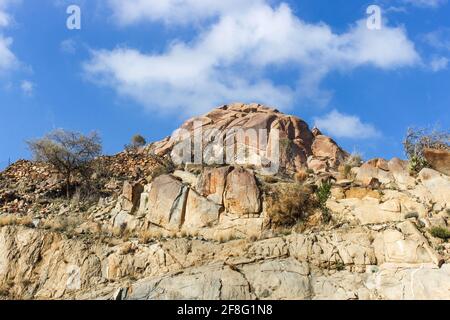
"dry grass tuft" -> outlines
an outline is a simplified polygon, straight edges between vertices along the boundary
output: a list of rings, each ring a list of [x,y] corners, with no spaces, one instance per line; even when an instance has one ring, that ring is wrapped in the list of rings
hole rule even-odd
[[[220,243],[224,243],[229,242],[240,238],[235,234],[234,230],[228,229],[230,230],[225,230],[218,232],[218,234],[216,236],[216,241],[218,241]]]
[[[294,178],[294,179],[297,183],[301,183],[305,181],[308,177],[309,176],[306,170],[304,169],[302,169],[295,173]]]
[[[295,225],[298,221],[307,217],[314,203],[313,197],[313,192],[312,188],[298,183],[278,183],[267,187],[265,191],[265,207],[268,218],[268,223],[275,228]]]
[[[21,217],[14,215],[8,215],[4,216],[0,216],[0,227],[7,226],[25,226],[29,227],[33,225],[32,220],[32,218],[28,216],[22,217]]]

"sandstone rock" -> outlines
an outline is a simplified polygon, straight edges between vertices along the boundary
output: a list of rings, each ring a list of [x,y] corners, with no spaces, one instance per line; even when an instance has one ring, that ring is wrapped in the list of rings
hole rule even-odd
[[[210,200],[218,204],[223,205],[223,197],[225,190],[227,175],[233,168],[226,166],[225,167],[215,168],[205,168],[200,177],[197,185],[196,190],[202,195],[206,197]]]
[[[400,159],[398,158],[394,158],[389,161],[388,166],[389,170],[393,177],[397,185],[402,189],[407,189],[412,187],[416,184],[414,178],[410,176],[408,162]]]
[[[390,222],[396,222],[405,220],[404,214],[400,212],[394,212],[381,209],[380,200],[374,198],[366,197],[361,200],[356,198],[340,200],[339,203],[344,205],[345,207],[344,211],[348,209],[348,214],[354,216],[360,223],[364,225],[369,224],[380,224]]]
[[[237,168],[228,174],[224,198],[224,202],[227,212],[240,215],[256,214],[260,213],[261,209],[260,191],[256,183],[255,175],[246,170],[241,168]]]
[[[375,253],[379,264],[388,263],[407,263],[411,264],[434,263],[439,263],[437,255],[434,251],[428,244],[425,238],[417,232],[411,222],[407,221],[399,225],[399,228],[403,227],[405,234],[395,229],[389,229],[382,232],[376,237],[374,243]]]
[[[367,161],[367,164],[375,168],[377,168],[385,171],[389,171],[389,167],[388,162],[384,159],[380,158],[377,158]]]
[[[180,274],[175,274],[171,276],[158,277],[146,280],[139,281],[130,288],[126,297],[127,300],[177,300],[184,299],[188,300],[192,299],[199,300],[244,300],[253,298],[248,283],[241,273],[234,271],[228,267],[221,265],[212,265],[203,267],[190,269]]]
[[[255,294],[260,299],[310,299],[312,294],[308,277],[309,271],[309,266],[305,263],[301,263],[293,259],[284,259],[286,260],[269,261],[258,264],[244,265],[242,270]]]
[[[423,265],[417,268],[412,268],[397,264],[386,264],[381,267],[379,272],[375,273],[371,277],[366,283],[368,287],[376,289],[382,299],[399,300],[446,300],[450,298],[450,265],[444,265],[440,269],[433,265]]]
[[[376,299],[376,294],[366,287],[365,283],[367,276],[363,274],[357,274],[345,271],[326,276],[322,275],[313,275],[311,279],[311,283],[314,294],[314,300],[365,300]]]
[[[343,162],[346,157],[348,157],[348,153],[344,151],[337,145],[335,141],[328,137],[323,135],[318,135],[320,136],[315,137],[314,141],[312,145],[312,153],[315,157],[322,158],[327,158],[333,160],[333,166],[336,166]]]
[[[353,198],[362,199],[366,197],[372,197],[370,198],[380,199],[381,197],[380,193],[377,191],[364,188],[357,187],[353,187],[345,191],[345,198]]]
[[[439,150],[428,148],[427,148],[423,150],[424,157],[431,166],[434,169],[440,172],[449,176],[450,176],[450,152],[447,150]]]
[[[125,211],[120,211],[113,219],[113,226],[117,228],[127,228],[130,230],[136,230],[140,223],[139,222],[136,218],[135,216],[131,215]]]
[[[380,209],[385,211],[396,212],[401,212],[401,205],[399,200],[397,199],[392,199],[385,202],[380,205]]]
[[[194,186],[197,184],[198,180],[197,176],[187,171],[175,170],[173,174],[174,177],[181,179],[182,182],[189,185]]]
[[[285,147],[280,149],[279,158],[281,169],[295,172],[305,166],[307,157],[311,155],[311,147],[314,137],[307,124],[303,121],[295,117],[282,114],[277,110],[257,104],[249,104],[235,103],[220,107],[202,116],[191,119],[185,122],[177,132],[168,139],[154,146],[155,152],[160,155],[169,154],[179,158],[179,150],[173,150],[177,144],[193,137],[196,123],[201,123],[202,131],[201,139],[204,149],[203,160],[207,163],[212,160],[215,164],[242,164],[259,166],[272,156],[272,143],[276,137],[275,133],[278,129],[280,144]],[[230,152],[236,150],[247,150],[247,158],[243,161],[226,158]],[[266,131],[261,135],[261,140],[255,139],[250,139],[246,141],[239,139],[235,129],[243,129],[248,136],[261,134],[260,130]],[[222,162],[214,162],[216,157],[222,158]]]
[[[142,193],[144,188],[141,184],[137,183],[129,183],[127,180],[124,184],[123,189],[123,194],[122,192],[123,199],[121,207],[122,209],[123,210],[131,212],[135,211],[139,206],[140,202],[141,193]]]
[[[357,171],[356,180],[362,182],[366,186],[370,185],[374,178],[383,184],[388,184],[394,181],[392,173],[386,171],[374,166],[372,162],[365,162]]]
[[[218,205],[211,201],[197,194],[194,190],[190,190],[188,196],[187,200],[185,218],[184,222],[183,227],[187,229],[194,230],[206,227],[210,227],[218,222],[220,213],[222,210],[222,206]]]
[[[146,216],[147,220],[153,224],[163,227],[170,230],[178,230],[181,226],[184,220],[184,215],[188,191],[188,188],[180,182],[169,175],[162,175],[154,180],[151,186],[148,197],[148,211]]]
[[[309,157],[308,160],[307,165],[309,169],[313,170],[314,174],[315,173],[325,172],[327,170],[328,166],[327,161],[323,160],[316,159],[312,157]]]
[[[450,208],[450,177],[444,175],[434,170],[430,169],[423,169],[418,176],[422,184],[430,193],[432,197],[433,201],[439,203],[443,207]]]
[[[216,228],[216,230],[213,234],[213,239],[228,238],[232,237],[237,238],[250,238],[255,237],[259,238],[263,232],[263,228],[264,218],[258,215],[255,217],[243,217],[240,215],[225,212],[220,214],[220,221]]]

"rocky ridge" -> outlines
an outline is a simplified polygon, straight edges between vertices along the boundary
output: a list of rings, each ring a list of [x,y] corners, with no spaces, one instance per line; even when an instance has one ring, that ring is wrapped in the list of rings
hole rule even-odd
[[[268,140],[275,128],[280,131],[280,172],[274,176],[266,176],[257,165],[260,154],[267,154],[269,145],[244,143],[255,163],[201,164],[170,164],[180,138],[177,134],[132,153],[126,152],[103,158],[101,164],[99,201],[91,202],[78,198],[68,201],[60,198],[63,182],[51,168],[43,164],[20,161],[0,174],[0,295],[10,298],[39,299],[389,299],[450,299],[450,244],[432,235],[433,227],[447,228],[450,215],[450,179],[440,161],[435,161],[434,169],[424,169],[416,176],[410,175],[407,161],[375,159],[360,164],[328,137],[299,119],[260,105],[233,104],[220,107],[201,117],[188,120],[181,128],[191,137],[195,121],[201,121],[203,130],[201,138],[203,148],[217,151],[218,144],[209,134],[214,128],[224,140],[231,139],[233,148],[243,147],[233,138],[232,128],[268,129]],[[325,205],[331,221],[325,221],[314,190],[325,182],[331,183],[331,195]]]

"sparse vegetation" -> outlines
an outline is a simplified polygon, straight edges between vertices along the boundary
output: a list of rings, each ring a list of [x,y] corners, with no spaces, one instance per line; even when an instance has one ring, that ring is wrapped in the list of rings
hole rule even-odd
[[[265,185],[266,209],[270,223],[275,228],[295,225],[300,220],[306,217],[310,211],[312,205],[311,196],[313,193],[312,189],[299,183],[276,183],[278,184]]]
[[[448,228],[440,227],[433,227],[432,229],[431,227],[430,233],[433,237],[441,239],[447,241],[449,238],[450,240],[450,230],[446,229]]]
[[[417,173],[424,168],[429,166],[424,156],[423,152],[425,148],[431,148],[441,150],[450,150],[450,132],[433,129],[419,128],[409,128],[405,139],[403,143],[406,154],[410,162],[410,169],[411,173]]]
[[[135,134],[131,139],[131,140],[130,144],[125,145],[125,149],[130,152],[132,152],[136,151],[140,148],[146,145],[146,140],[142,135],[138,134]]]
[[[27,216],[23,217],[21,217],[13,215],[6,215],[4,216],[0,216],[0,227],[7,226],[24,226],[29,227],[33,226],[32,219],[32,218]]]
[[[342,261],[338,261],[336,264],[336,269],[337,271],[341,271],[345,270],[345,265]]]
[[[74,231],[82,222],[79,218],[75,217],[59,216],[61,217],[56,217],[52,219],[46,220],[45,220],[43,224],[43,228],[49,230],[68,234],[72,234]]]
[[[325,182],[320,185],[316,191],[316,195],[318,200],[318,204],[320,209],[322,212],[322,218],[325,223],[328,223],[331,219],[331,215],[328,208],[327,208],[326,204],[331,195],[331,188],[332,186],[330,182]]]
[[[235,233],[233,230],[225,230],[220,232],[217,234],[216,239],[219,243],[224,243],[239,239],[239,238]]]
[[[302,169],[295,173],[294,178],[297,183],[300,183],[305,181],[308,177],[308,172],[307,174],[306,170]]]
[[[346,179],[352,179],[353,177],[351,173],[352,166],[351,166],[348,164],[342,164],[338,167],[338,171],[339,173],[341,178]]]
[[[102,149],[101,140],[98,134],[94,132],[88,135],[84,135],[80,133],[67,131],[60,129],[47,134],[44,138],[28,141],[27,143],[36,161],[39,161],[51,164],[58,172],[64,175],[66,183],[66,197],[70,198],[72,178],[76,173],[86,177],[86,172],[89,171],[92,161],[101,154]]]
[[[357,152],[354,152],[346,159],[345,164],[351,167],[352,168],[361,166],[363,162],[363,159],[361,154]]]

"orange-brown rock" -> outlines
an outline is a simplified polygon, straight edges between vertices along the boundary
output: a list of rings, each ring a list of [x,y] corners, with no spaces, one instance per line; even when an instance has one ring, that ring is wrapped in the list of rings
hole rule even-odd
[[[233,164],[225,157],[229,150],[246,149],[248,164],[262,164],[272,155],[271,145],[278,129],[279,135],[280,154],[279,159],[281,168],[294,172],[305,166],[307,157],[311,155],[311,147],[314,137],[307,124],[299,118],[284,114],[275,109],[256,104],[249,104],[236,103],[222,106],[202,116],[196,117],[187,121],[169,138],[154,145],[153,152],[160,155],[173,154],[173,147],[186,137],[181,137],[181,132],[189,132],[192,140],[196,124],[201,123],[202,132],[203,160],[206,164],[214,158],[210,155],[223,154],[222,158],[224,163]],[[257,139],[247,139],[240,145],[237,141],[237,136],[232,130],[243,129],[246,133],[252,131],[257,134]],[[260,135],[260,130],[265,131],[264,135]]]
[[[384,159],[380,158],[377,158],[367,161],[367,163],[375,168],[377,168],[385,171],[389,171],[389,169],[388,162]]]
[[[240,215],[256,214],[261,211],[261,206],[260,193],[254,174],[242,168],[237,168],[228,174],[226,188],[224,198],[224,202],[227,212]]]
[[[196,187],[197,191],[202,195],[206,197],[210,200],[218,204],[223,204],[223,195],[225,190],[227,175],[232,169],[232,167],[225,166],[227,167],[213,168],[205,168],[202,173]]]
[[[336,166],[343,162],[348,155],[348,153],[341,149],[334,140],[324,135],[318,135],[314,140],[312,147],[312,153],[314,157],[321,158],[326,158],[331,160],[333,166]]]
[[[345,197],[348,198],[353,198],[362,199],[366,197],[377,198],[375,199],[380,199],[381,197],[380,193],[377,191],[364,188],[357,187],[353,187],[345,191]]]
[[[450,152],[445,150],[440,150],[428,148],[423,151],[424,156],[433,169],[450,176]]]

